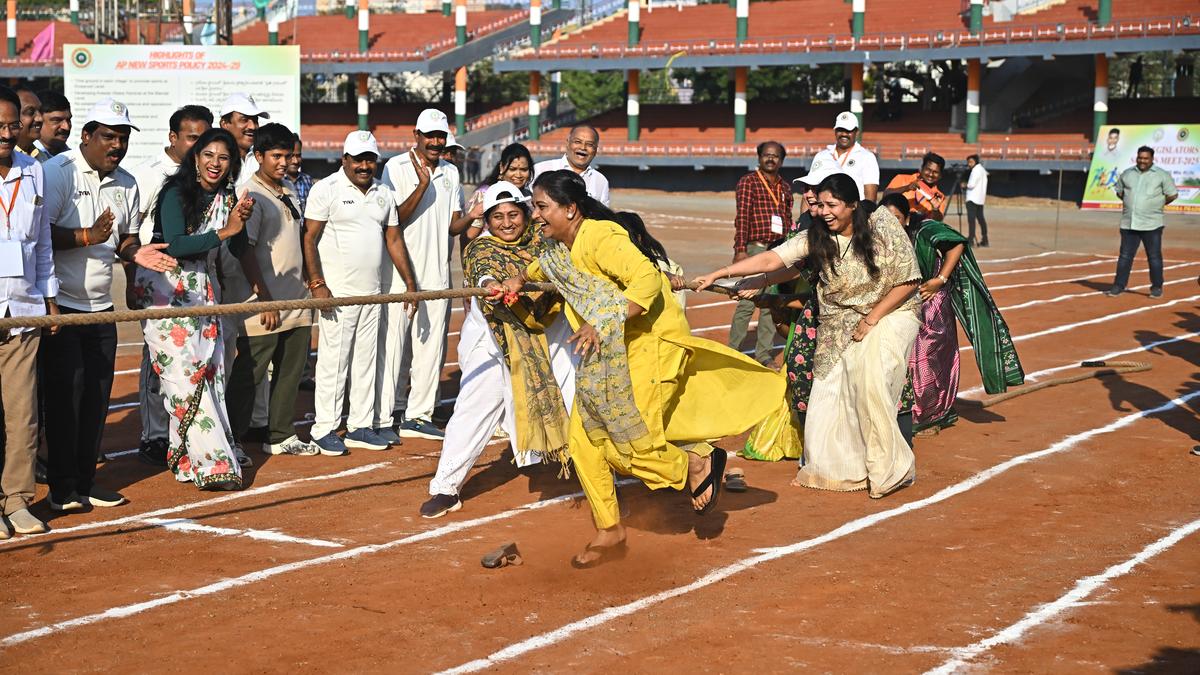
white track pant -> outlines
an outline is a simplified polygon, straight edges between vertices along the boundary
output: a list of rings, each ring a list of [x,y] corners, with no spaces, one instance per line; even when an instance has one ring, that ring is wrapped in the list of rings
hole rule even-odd
[[[539,454],[516,452],[516,437],[511,384],[507,365],[491,337],[487,336],[470,347],[460,347],[459,355],[462,378],[453,414],[446,427],[446,435],[436,473],[430,484],[429,494],[458,495],[471,470],[498,427],[503,427],[513,445],[518,467],[540,462]],[[572,332],[566,320],[561,317],[546,330],[552,371],[562,393],[566,409],[570,411],[574,398],[574,376],[577,359],[566,339]]]
[[[380,311],[379,306],[347,306],[320,313],[318,350],[315,372],[315,418],[311,433],[313,439],[318,439],[338,429],[344,399],[349,395],[349,410],[346,427],[348,431],[371,427],[375,411],[375,382]]]
[[[418,419],[431,420],[437,402],[451,305],[450,299],[420,302],[414,319],[410,320],[400,304],[389,305],[383,310],[380,337],[384,344],[383,358],[379,360],[376,376],[376,389],[378,408],[374,422],[376,427],[391,426],[393,410],[404,409],[406,419]]]

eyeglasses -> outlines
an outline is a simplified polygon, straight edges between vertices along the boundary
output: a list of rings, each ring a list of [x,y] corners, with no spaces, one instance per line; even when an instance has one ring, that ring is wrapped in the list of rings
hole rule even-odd
[[[6,129],[11,132],[15,134],[20,132],[23,125],[19,122],[14,122],[16,123],[0,124],[0,129]]]

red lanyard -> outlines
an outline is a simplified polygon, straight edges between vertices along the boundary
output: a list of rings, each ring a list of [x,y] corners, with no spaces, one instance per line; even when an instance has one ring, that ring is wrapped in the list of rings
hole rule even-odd
[[[11,214],[17,201],[22,180],[22,177],[19,176],[15,182],[9,204],[5,205],[3,199],[0,197],[0,211],[3,211],[6,221],[6,227],[11,239]]]

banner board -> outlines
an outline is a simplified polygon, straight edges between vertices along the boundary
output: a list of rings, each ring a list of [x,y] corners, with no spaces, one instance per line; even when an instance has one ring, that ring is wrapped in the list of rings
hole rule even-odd
[[[298,46],[224,46],[64,44],[64,92],[71,104],[75,122],[70,146],[77,146],[84,116],[96,101],[109,96],[126,105],[133,123],[141,129],[131,134],[129,151],[121,166],[131,169],[159,152],[168,143],[169,119],[174,111],[186,104],[206,105],[218,119],[221,104],[228,95],[238,92],[250,94],[258,105],[270,114],[270,122],[278,122],[299,133],[300,111],[300,66]]]
[[[1101,127],[1098,142],[1093,153],[1082,203],[1082,208],[1103,209],[1121,209],[1122,203],[1113,190],[1121,173],[1134,165],[1138,147],[1145,146],[1153,148],[1155,165],[1171,173],[1180,196],[1166,208],[1167,212],[1200,213],[1200,124],[1165,124],[1161,125],[1111,125]]]

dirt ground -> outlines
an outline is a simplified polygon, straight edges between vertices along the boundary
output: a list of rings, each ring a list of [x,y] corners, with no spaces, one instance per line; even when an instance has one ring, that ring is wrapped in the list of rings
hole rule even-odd
[[[630,556],[594,570],[574,571],[567,561],[590,538],[590,515],[574,481],[559,480],[551,467],[517,472],[503,443],[491,444],[464,490],[464,509],[435,522],[418,518],[440,450],[438,443],[410,439],[397,449],[331,458],[268,457],[255,448],[246,491],[204,494],[136,460],[138,331],[122,325],[117,377],[98,482],[130,497],[127,506],[53,518],[43,499],[34,509],[54,530],[0,544],[0,672],[430,672],[778,672],[803,668],[831,672],[1200,672],[1200,459],[1188,453],[1200,440],[1200,217],[1168,217],[1166,297],[1150,300],[1144,259],[1135,264],[1130,294],[1104,297],[1116,262],[1116,214],[1060,211],[1051,206],[988,209],[993,247],[977,251],[1031,382],[1073,373],[1080,360],[1103,358],[1149,362],[1152,370],[1053,387],[985,408],[972,352],[964,350],[958,426],[916,442],[918,476],[914,486],[877,502],[860,493],[819,492],[789,486],[797,465],[733,460],[747,475],[750,491],[723,495],[718,511],[699,519],[679,493],[653,493],[636,484],[620,489],[630,531]],[[672,195],[631,190],[617,195],[617,207],[639,211],[689,273],[698,274],[729,260],[733,201],[730,194]],[[719,295],[689,296],[688,319],[699,336],[725,341],[733,305]],[[480,556],[505,541],[517,541],[525,565],[490,572],[479,565]],[[456,389],[458,312],[454,314],[443,391],[447,413]],[[303,436],[312,398],[304,393],[296,415]],[[738,450],[743,436],[719,443]]]

